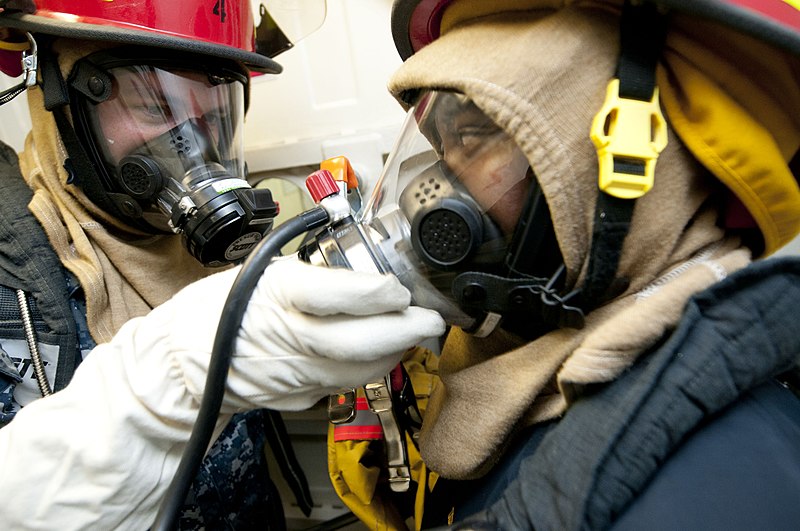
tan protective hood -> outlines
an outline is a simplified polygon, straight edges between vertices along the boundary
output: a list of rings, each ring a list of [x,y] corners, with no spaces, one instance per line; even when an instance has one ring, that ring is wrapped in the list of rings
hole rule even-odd
[[[610,381],[675,326],[687,297],[749,263],[749,252],[717,226],[721,187],[695,160],[671,129],[668,144],[657,162],[654,188],[637,202],[617,273],[631,280],[626,293],[588,315],[584,330],[560,329],[525,345],[501,331],[481,340],[454,330],[445,346],[439,367],[442,381],[431,397],[420,442],[426,465],[446,477],[467,478],[479,476],[491,466],[514,431],[524,424],[558,417],[586,384]],[[606,86],[614,74],[618,53],[618,16],[610,9],[572,6],[561,9],[487,15],[463,22],[407,60],[390,82],[390,90],[400,99],[405,91],[428,88],[453,90],[466,94],[516,141],[527,156],[550,207],[557,239],[568,270],[568,286],[580,285],[587,268],[597,192],[597,157],[589,135],[590,123],[604,101]]]
[[[215,271],[204,267],[186,251],[177,235],[150,235],[130,227],[96,207],[76,186],[68,184],[68,176],[64,166],[66,152],[51,112],[45,110],[41,90],[36,87],[28,91],[28,102],[34,127],[27,137],[24,150],[20,155],[20,165],[24,178],[34,193],[29,208],[42,225],[61,262],[78,278],[86,296],[88,325],[93,338],[98,342],[107,342],[124,323],[133,317],[142,315],[168,299],[182,287]],[[64,54],[61,62],[65,77],[75,60],[108,45],[62,41]]]

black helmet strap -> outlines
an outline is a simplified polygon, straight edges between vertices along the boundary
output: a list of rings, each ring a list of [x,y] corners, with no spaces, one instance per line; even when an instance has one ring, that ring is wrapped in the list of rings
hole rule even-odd
[[[666,31],[666,19],[653,4],[636,4],[626,1],[623,7],[620,26],[620,52],[615,77],[619,79],[619,97],[649,102],[653,97],[656,86],[655,76],[656,66],[662,49]],[[598,306],[626,289],[628,282],[624,279],[617,279],[616,275],[623,244],[629,230],[636,199],[624,199],[599,190],[594,219],[594,224],[588,269],[585,282],[581,289],[582,306],[587,310]],[[644,175],[644,164],[628,160],[614,160],[614,171],[636,175]]]

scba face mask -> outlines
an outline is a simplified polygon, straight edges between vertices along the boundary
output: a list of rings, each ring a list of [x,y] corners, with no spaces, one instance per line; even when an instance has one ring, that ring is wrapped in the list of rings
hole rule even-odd
[[[369,270],[374,262],[379,271],[394,273],[411,292],[415,304],[436,310],[450,323],[480,336],[490,333],[501,321],[513,329],[536,329],[535,322],[541,320],[542,292],[555,293],[563,279],[555,274],[562,262],[551,226],[549,212],[527,159],[515,142],[465,96],[450,92],[426,92],[410,111],[402,132],[365,207],[349,221],[340,221],[318,234],[316,241],[301,251],[301,256],[313,263]]]
[[[205,265],[218,266],[241,260],[272,226],[278,208],[267,189],[252,189],[246,180],[242,139],[247,73],[220,63],[195,69],[173,60],[142,57],[107,51],[91,55],[77,63],[68,81],[75,97],[74,115],[76,131],[93,159],[106,195],[117,208],[124,220],[155,231],[180,233],[189,252]]]

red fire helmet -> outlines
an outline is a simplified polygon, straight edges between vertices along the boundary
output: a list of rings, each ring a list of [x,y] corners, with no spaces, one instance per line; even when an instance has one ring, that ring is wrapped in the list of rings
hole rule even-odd
[[[793,52],[800,55],[800,9],[796,8],[797,3],[784,0],[646,0],[666,9],[716,21],[729,26],[736,30]],[[443,13],[454,0],[395,0],[392,10],[391,24],[394,41],[401,58],[405,60],[427,44],[439,37]],[[519,5],[551,7],[554,2],[535,2],[520,0]]]
[[[24,32],[47,34],[66,38],[99,40],[158,47],[195,53],[239,61],[254,72],[278,73],[282,68],[271,58],[283,49],[269,49],[274,40],[262,38],[262,28],[256,32],[250,0],[0,0],[0,30],[8,28]],[[266,19],[272,20],[262,7],[262,27]]]

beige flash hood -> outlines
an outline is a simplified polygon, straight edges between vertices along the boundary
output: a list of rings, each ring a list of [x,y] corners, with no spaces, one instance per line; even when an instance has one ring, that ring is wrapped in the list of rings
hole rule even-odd
[[[569,283],[574,285],[587,266],[597,189],[597,156],[589,134],[590,123],[604,101],[607,83],[613,77],[618,54],[618,27],[616,15],[602,10],[571,7],[556,11],[534,11],[486,16],[457,27],[407,60],[391,80],[390,89],[396,95],[406,90],[424,88],[449,89],[464,93],[515,140],[528,157],[550,207],[556,233],[569,274]],[[686,226],[708,196],[712,187],[711,180],[702,178],[703,172],[673,134],[658,162],[655,188],[637,202],[633,225],[619,273],[632,279],[632,290],[639,290],[668,264],[684,257],[671,257]]]
[[[455,330],[444,347],[439,369],[442,381],[431,397],[420,442],[422,455],[429,467],[447,478],[479,477],[496,460],[511,434],[522,425],[559,416],[585,384],[610,381],[675,326],[687,297],[749,263],[750,252],[717,226],[721,186],[694,158],[671,128],[668,144],[656,164],[654,188],[637,202],[617,273],[631,280],[626,293],[588,315],[584,330],[559,329],[525,345],[501,331],[481,340]],[[515,140],[527,156],[550,207],[557,239],[568,270],[568,287],[579,286],[587,268],[597,192],[597,156],[589,135],[590,123],[604,101],[607,83],[614,75],[619,49],[618,15],[612,8],[588,6],[483,15],[452,26],[444,35],[409,58],[390,81],[389,88],[399,100],[405,92],[428,88],[454,90],[465,94]]]
[[[20,157],[20,165],[23,176],[34,193],[29,208],[42,225],[62,264],[78,278],[86,297],[88,326],[93,337],[98,343],[108,341],[124,323],[133,317],[142,315],[168,299],[182,287],[215,271],[204,267],[186,251],[177,235],[150,235],[130,227],[98,208],[76,186],[69,184],[64,164],[67,155],[52,113],[44,109],[43,96],[38,86],[27,92],[33,126]],[[109,45],[60,40],[60,61],[65,77],[77,59]]]

